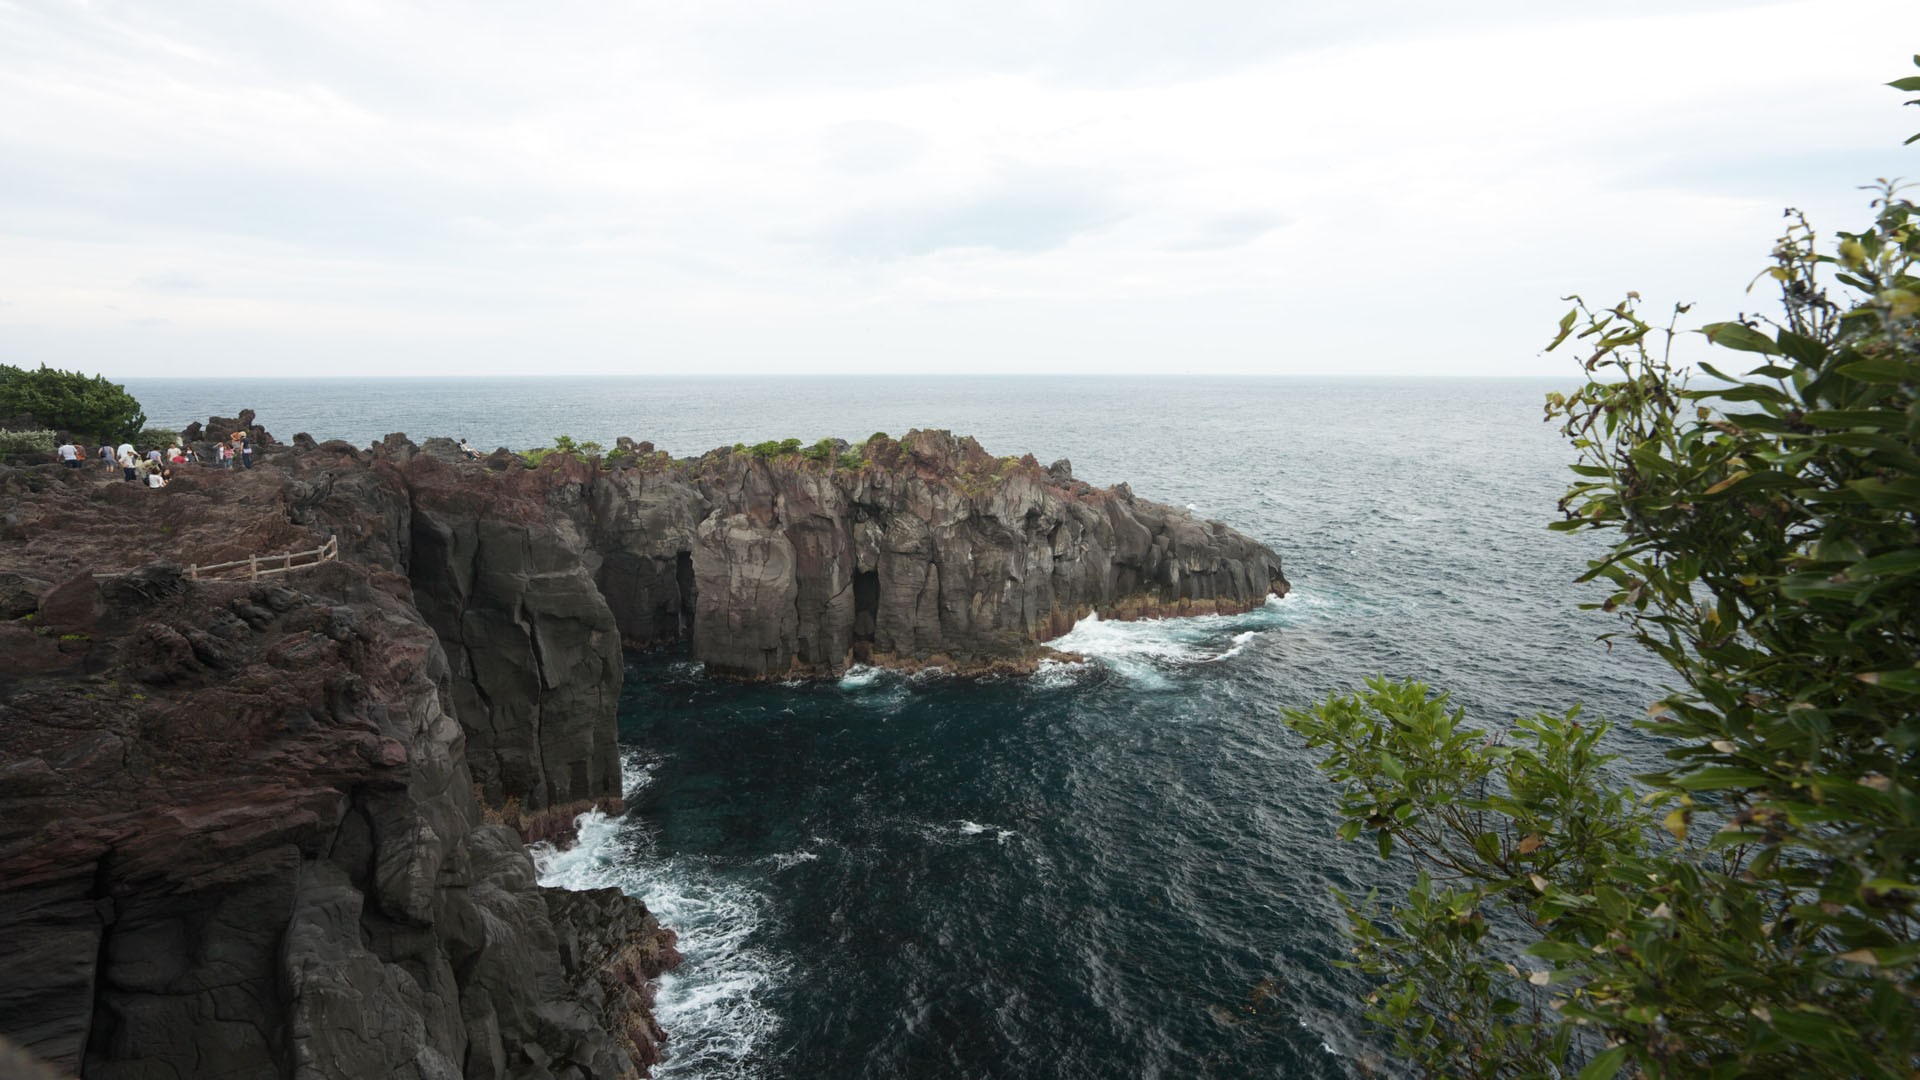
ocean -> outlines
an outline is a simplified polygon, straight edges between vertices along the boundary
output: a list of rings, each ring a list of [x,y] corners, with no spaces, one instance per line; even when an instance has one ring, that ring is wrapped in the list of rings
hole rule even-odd
[[[269,431],[367,443],[395,430],[515,448],[629,435],[683,456],[739,442],[943,428],[974,435],[993,453],[1071,459],[1077,477],[1190,508],[1260,539],[1281,554],[1294,593],[1242,616],[1132,623],[1084,621],[1059,645],[1090,658],[1029,677],[977,680],[857,669],[839,682],[746,687],[709,681],[683,650],[631,656],[620,721],[630,813],[588,818],[576,848],[538,853],[543,881],[575,887],[616,885],[642,898],[679,933],[687,964],[663,980],[657,1006],[671,1037],[660,1077],[1354,1077],[1392,1059],[1358,1018],[1359,976],[1335,966],[1344,951],[1331,889],[1395,888],[1405,871],[1334,837],[1334,792],[1278,715],[1379,674],[1430,682],[1486,724],[1578,704],[1625,727],[1660,695],[1665,668],[1628,645],[1595,640],[1618,624],[1577,606],[1601,595],[1572,582],[1599,547],[1594,538],[1547,533],[1572,453],[1540,413],[1544,393],[1574,384],[1567,379],[1101,378],[601,378],[313,380],[127,380],[156,426],[253,409]],[[1615,747],[1639,759],[1656,751],[1648,736],[1622,729]]]

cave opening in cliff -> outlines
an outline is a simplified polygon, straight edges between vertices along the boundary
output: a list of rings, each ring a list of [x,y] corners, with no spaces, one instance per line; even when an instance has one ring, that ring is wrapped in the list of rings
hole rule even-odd
[[[868,653],[875,638],[880,591],[878,572],[874,571],[857,571],[853,579],[854,599],[853,642],[857,655],[862,658]]]
[[[677,616],[677,633],[682,641],[692,637],[697,595],[691,552],[681,550],[676,557],[676,580],[679,600]]]

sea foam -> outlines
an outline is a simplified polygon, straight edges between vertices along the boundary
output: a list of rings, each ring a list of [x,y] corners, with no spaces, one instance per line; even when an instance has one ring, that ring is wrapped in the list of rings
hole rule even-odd
[[[637,817],[590,812],[579,817],[577,843],[563,850],[541,843],[531,849],[541,885],[573,889],[615,887],[643,901],[663,925],[677,931],[685,963],[660,978],[654,1015],[670,1035],[665,1058],[654,1072],[659,1077],[749,1077],[758,1075],[763,1052],[779,1031],[780,1019],[766,997],[792,974],[786,961],[755,943],[770,917],[770,904],[763,892],[727,876],[705,861],[659,857],[651,834]],[[630,801],[651,782],[653,765],[631,750],[622,754],[623,786]],[[802,851],[787,866],[815,857]]]

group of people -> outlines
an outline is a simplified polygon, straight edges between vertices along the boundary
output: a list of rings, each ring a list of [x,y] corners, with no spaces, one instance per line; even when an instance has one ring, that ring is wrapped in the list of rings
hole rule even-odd
[[[163,488],[172,480],[172,467],[202,463],[201,457],[192,447],[170,446],[164,452],[156,447],[140,455],[129,441],[117,445],[101,444],[96,455],[107,472],[119,469],[125,482],[142,483],[151,488]],[[250,432],[234,430],[228,440],[217,443],[213,464],[220,468],[253,467],[254,447]],[[60,460],[68,469],[80,469],[85,465],[86,452],[68,438],[56,449]]]

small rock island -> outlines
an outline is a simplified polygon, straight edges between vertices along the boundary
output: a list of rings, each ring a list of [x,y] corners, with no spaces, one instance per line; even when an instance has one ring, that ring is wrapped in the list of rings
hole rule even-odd
[[[537,886],[528,842],[565,839],[580,812],[622,808],[616,723],[625,649],[686,642],[710,676],[749,680],[837,676],[854,663],[972,673],[1029,671],[1080,617],[1134,618],[1244,612],[1289,588],[1273,551],[1217,522],[1075,479],[1068,464],[991,456],[973,440],[931,430],[857,444],[761,444],[681,460],[624,438],[612,453],[470,456],[448,439],[278,443],[246,413],[185,432],[250,431],[255,469],[182,468],[161,491],[58,465],[0,465],[0,942],[0,1035],[56,1067],[87,1076],[526,1078],[644,1075],[668,1038],[652,1017],[649,981],[680,961],[672,932],[618,890],[570,892]]]

